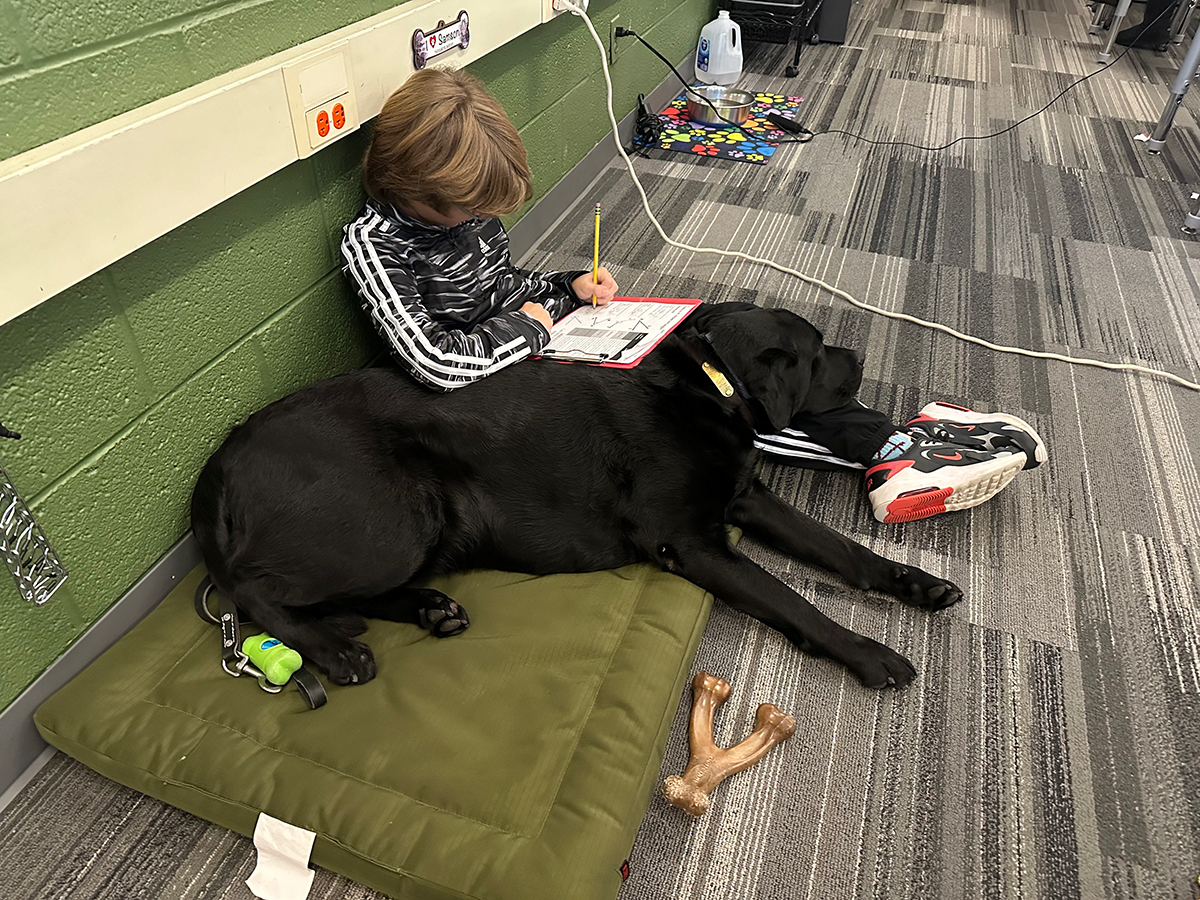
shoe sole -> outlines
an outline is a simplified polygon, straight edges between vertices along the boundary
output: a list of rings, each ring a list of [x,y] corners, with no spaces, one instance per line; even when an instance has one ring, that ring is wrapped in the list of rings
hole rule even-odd
[[[1025,453],[1019,452],[1010,456],[1000,457],[985,465],[973,466],[959,471],[971,473],[971,477],[960,484],[946,484],[938,487],[930,486],[900,492],[892,499],[884,502],[885,514],[881,520],[876,513],[876,518],[885,523],[902,523],[931,517],[942,513],[966,509],[979,505],[1002,491],[1025,466]],[[884,484],[902,488],[905,473],[900,473]]]
[[[1013,415],[1002,413],[982,413],[955,405],[938,402],[932,402],[921,409],[919,415],[925,415],[935,419],[941,419],[962,424],[973,424],[998,421],[1014,426],[1028,433],[1036,443],[1034,463],[1029,469],[1048,461],[1048,451],[1045,443],[1035,429],[1027,422]]]

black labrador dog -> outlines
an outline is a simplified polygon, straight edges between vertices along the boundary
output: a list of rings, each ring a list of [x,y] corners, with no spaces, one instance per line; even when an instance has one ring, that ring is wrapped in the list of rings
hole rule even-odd
[[[266,407],[234,430],[204,466],[192,498],[192,525],[214,583],[259,625],[298,651],[341,685],[374,678],[377,666],[368,645],[353,639],[367,629],[364,616],[421,623],[439,637],[458,632],[469,623],[464,610],[440,592],[407,586],[423,576],[481,567],[540,574],[596,571],[644,561],[678,574],[783,633],[802,650],[840,660],[867,686],[906,685],[916,672],[896,651],[842,627],[727,543],[725,525],[730,522],[773,547],[835,572],[855,587],[887,592],[914,606],[937,610],[962,598],[955,585],[916,568],[888,561],[778,499],[756,476],[755,426],[778,431],[801,412],[819,413],[845,404],[861,385],[861,358],[854,351],[825,345],[817,328],[791,312],[738,303],[702,305],[636,367],[626,370],[542,361],[524,362],[449,394],[434,394],[394,368],[371,368],[315,383]]]

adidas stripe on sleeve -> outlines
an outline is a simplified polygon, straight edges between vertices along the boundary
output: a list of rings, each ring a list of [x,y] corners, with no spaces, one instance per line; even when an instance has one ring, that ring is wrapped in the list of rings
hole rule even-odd
[[[434,320],[404,254],[404,244],[388,239],[386,221],[370,207],[345,229],[341,248],[345,270],[357,289],[365,312],[399,361],[423,383],[445,392],[483,378],[536,352],[548,341],[548,332],[535,318],[517,309],[500,312],[466,330],[447,327]],[[449,290],[437,299],[451,310],[456,298]],[[467,306],[473,298],[462,295],[462,304]],[[466,265],[470,256],[457,262]]]

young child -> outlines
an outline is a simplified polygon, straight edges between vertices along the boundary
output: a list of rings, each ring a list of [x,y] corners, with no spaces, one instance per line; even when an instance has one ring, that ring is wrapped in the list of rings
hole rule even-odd
[[[343,263],[375,328],[389,345],[397,362],[428,387],[444,391],[460,388],[540,351],[547,343],[552,322],[585,303],[608,304],[618,288],[611,275],[601,266],[597,285],[587,271],[534,273],[516,268],[511,261],[507,235],[497,217],[514,211],[531,196],[530,173],[519,135],[501,107],[476,78],[460,71],[431,68],[414,73],[384,104],[363,163],[363,182],[369,198],[362,213],[344,228]],[[945,404],[932,404],[904,428],[896,427],[888,416],[856,402],[830,413],[799,419],[781,435],[760,436],[757,445],[780,461],[817,468],[842,467],[866,470],[868,491],[877,520],[908,521],[977,505],[1001,490],[1021,468],[1031,468],[1046,459],[1045,447],[1031,427],[1016,417],[979,413]]]
[[[608,304],[618,287],[606,269],[599,268],[599,284],[593,284],[591,271],[534,273],[513,266],[507,235],[498,217],[513,212],[532,196],[530,174],[520,137],[501,107],[476,78],[462,71],[432,68],[415,72],[384,104],[363,163],[363,182],[369,198],[362,213],[344,229],[343,267],[356,286],[366,312],[400,364],[428,387],[445,391],[464,386],[540,351],[548,342],[551,323],[584,303]]]

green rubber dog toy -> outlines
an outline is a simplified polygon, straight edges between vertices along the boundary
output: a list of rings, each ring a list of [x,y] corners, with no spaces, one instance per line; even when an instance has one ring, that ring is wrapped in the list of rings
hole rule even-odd
[[[271,683],[277,685],[284,685],[302,665],[302,659],[299,653],[264,632],[247,638],[243,641],[242,650],[252,663],[260,669]]]

